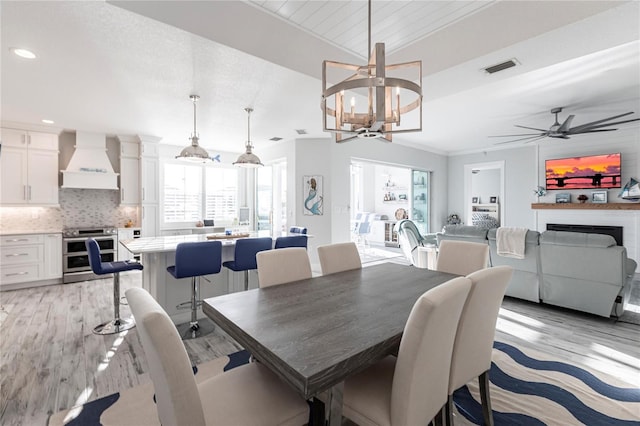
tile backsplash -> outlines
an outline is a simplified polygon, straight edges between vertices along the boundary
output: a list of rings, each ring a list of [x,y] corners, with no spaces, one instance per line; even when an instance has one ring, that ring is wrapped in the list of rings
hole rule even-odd
[[[0,231],[31,230],[41,230],[45,231],[60,230],[64,228],[109,226],[122,227],[130,220],[138,226],[138,208],[134,206],[119,206],[120,191],[108,190],[82,189],[59,189],[59,201],[60,207],[0,207]]]

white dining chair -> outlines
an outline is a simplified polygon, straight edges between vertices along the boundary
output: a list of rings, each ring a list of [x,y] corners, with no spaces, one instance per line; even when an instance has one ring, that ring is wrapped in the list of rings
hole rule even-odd
[[[349,270],[361,269],[362,265],[359,253],[356,244],[352,242],[346,242],[320,246],[317,249],[323,275],[326,275]]]
[[[436,271],[451,273],[459,275],[467,275],[471,273],[488,267],[489,257],[489,248],[488,244],[451,240],[444,240],[439,243],[436,265]]]
[[[310,278],[312,274],[309,258],[306,249],[301,247],[291,247],[278,249],[263,251],[256,254],[259,287],[262,288]]]
[[[459,276],[428,291],[417,300],[412,309],[405,327],[397,357],[389,356],[361,372],[347,378],[344,385],[343,404],[343,415],[359,425],[426,425],[439,413],[446,402],[452,350],[459,317],[471,286],[470,279]]]
[[[196,426],[207,425],[251,425],[274,424],[301,425],[308,422],[309,409],[307,402],[260,363],[251,363],[234,368],[196,384],[190,360],[175,326],[168,315],[146,290],[139,288],[132,288],[126,291],[126,296],[137,324],[137,329],[149,366],[149,373],[154,386],[158,419],[163,426],[184,425]]]
[[[453,392],[477,377],[479,381],[480,394],[485,425],[492,426],[493,420],[489,390],[489,374],[496,324],[499,311],[506,289],[513,273],[513,269],[509,266],[499,266],[478,271],[466,276],[471,282],[471,288],[465,304],[459,321],[453,348],[447,403],[445,410],[446,425],[453,426]]]

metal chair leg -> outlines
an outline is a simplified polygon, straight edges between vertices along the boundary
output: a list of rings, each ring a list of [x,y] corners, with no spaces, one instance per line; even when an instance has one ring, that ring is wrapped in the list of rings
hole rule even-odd
[[[184,302],[188,303],[191,310],[191,321],[187,324],[182,324],[178,327],[178,331],[183,340],[201,337],[210,333],[215,329],[215,325],[209,321],[199,322],[197,318],[198,308],[201,304],[200,295],[200,277],[192,277],[192,285],[191,298],[190,302]]]
[[[246,270],[244,272],[244,290],[247,291],[248,291],[249,285],[249,272],[250,271]]]
[[[93,330],[93,334],[106,335],[115,334],[135,327],[135,322],[133,318],[125,319],[121,319],[119,310],[120,302],[120,272],[115,272],[113,279],[113,289],[114,311],[114,319],[96,326]]]
[[[483,414],[485,425],[489,426],[493,426],[494,424],[491,405],[489,389],[489,370],[487,370],[478,377],[482,407]]]
[[[445,405],[441,411],[443,415],[443,423],[447,426],[453,426],[454,424],[453,413],[453,395],[448,395],[446,404]]]

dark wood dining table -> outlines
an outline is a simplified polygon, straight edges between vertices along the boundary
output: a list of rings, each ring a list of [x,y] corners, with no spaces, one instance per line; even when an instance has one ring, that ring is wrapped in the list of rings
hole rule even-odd
[[[307,399],[328,391],[327,409],[330,424],[340,424],[342,415],[342,391],[345,378],[364,369],[389,354],[397,348],[410,312],[417,299],[426,291],[455,277],[456,275],[391,263],[384,263],[365,268],[312,278],[282,285],[236,293],[205,299],[202,306],[203,312],[256,358]]]

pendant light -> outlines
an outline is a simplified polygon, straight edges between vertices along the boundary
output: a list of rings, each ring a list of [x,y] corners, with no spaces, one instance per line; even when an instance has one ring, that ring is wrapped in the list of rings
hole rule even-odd
[[[236,161],[233,164],[240,167],[251,168],[255,168],[263,166],[258,156],[252,153],[252,146],[250,138],[250,116],[253,109],[248,106],[245,110],[248,114],[248,122],[247,131],[248,135],[246,145],[246,152],[240,155]]]
[[[175,157],[176,159],[193,162],[202,163],[206,163],[212,161],[207,151],[203,148],[199,146],[199,137],[196,128],[196,102],[201,98],[197,95],[190,95],[190,98],[193,103],[194,115],[194,129],[190,139],[192,144],[182,150],[179,155]]]

